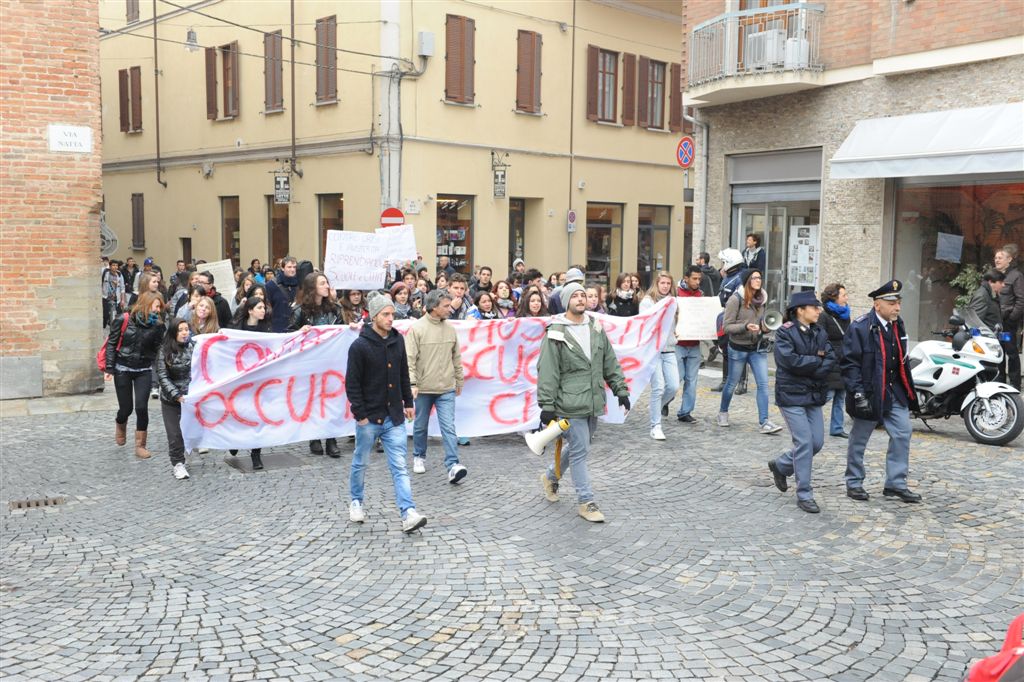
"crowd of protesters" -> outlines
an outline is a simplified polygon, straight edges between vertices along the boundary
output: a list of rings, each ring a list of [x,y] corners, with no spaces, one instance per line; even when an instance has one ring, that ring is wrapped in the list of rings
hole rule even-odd
[[[583,264],[545,276],[518,258],[502,279],[488,265],[475,268],[471,277],[457,271],[441,255],[434,278],[422,260],[390,268],[382,291],[337,290],[311,263],[286,256],[271,267],[254,258],[247,269],[235,268],[232,297],[225,299],[204,262],[178,262],[167,275],[148,257],[139,269],[133,258],[102,262],[101,287],[104,326],[109,328],[103,355],[116,392],[115,444],[126,445],[129,417],[135,413],[134,453],[140,459],[150,458],[148,401],[159,397],[174,478],[189,478],[179,420],[189,383],[193,337],[229,328],[258,333],[287,333],[324,325],[348,325],[360,331],[360,342],[351,349],[346,385],[358,429],[352,466],[350,519],[360,523],[365,517],[362,495],[365,460],[371,448],[386,452],[405,531],[422,527],[427,521],[414,508],[405,465],[404,419],[414,420],[413,473],[427,472],[427,418],[434,411],[441,431],[444,468],[449,482],[457,485],[469,475],[457,451],[470,441],[458,435],[457,402],[464,381],[456,333],[448,320],[552,317],[541,353],[556,354],[575,345],[607,343],[598,325],[587,325],[585,311],[624,317],[642,314],[667,297],[718,297],[722,307],[718,340],[710,344],[706,358],[700,341],[671,337],[659,350],[652,375],[649,411],[650,438],[666,440],[662,422],[681,387],[677,421],[692,425],[699,368],[723,356],[717,426],[730,427],[729,408],[735,395],[745,394],[748,368],[754,378],[759,432],[772,435],[782,430],[769,419],[768,356],[777,337],[785,351],[775,344],[777,402],[793,438],[794,448],[769,463],[776,485],[784,490],[787,475],[797,476],[799,508],[817,512],[809,485],[810,459],[822,446],[821,408],[830,402],[828,435],[849,439],[844,423],[852,402],[864,406],[848,394],[850,380],[840,369],[857,361],[843,358],[852,331],[847,289],[837,281],[822,288],[820,302],[812,292],[795,292],[786,308],[786,323],[780,331],[766,321],[765,256],[758,235],[748,235],[744,252],[728,248],[719,253],[720,269],[705,252],[676,279],[668,272],[657,272],[645,291],[639,273],[620,273],[609,288],[587,278]],[[1019,336],[1024,316],[1024,275],[1017,268],[1017,247],[1011,244],[1000,249],[969,306],[987,325],[1010,331],[1014,340],[1004,345],[1008,357],[1006,379],[1020,388]],[[342,456],[336,438],[308,443],[312,455]],[[586,472],[582,427],[575,435],[573,477]],[[586,483],[579,514],[589,520],[603,520]],[[556,414],[557,386],[549,383],[552,405],[542,405],[546,415],[589,419],[597,414]],[[550,469],[542,478],[546,497],[556,499],[559,473]],[[618,381],[621,374],[602,353],[600,374]],[[898,280],[894,291],[881,286],[876,301],[899,301]],[[394,320],[415,320],[404,339],[391,328]],[[252,470],[263,469],[261,448],[250,450]],[[904,490],[898,495],[907,502],[917,495]],[[380,407],[385,404],[405,407],[396,413]]]

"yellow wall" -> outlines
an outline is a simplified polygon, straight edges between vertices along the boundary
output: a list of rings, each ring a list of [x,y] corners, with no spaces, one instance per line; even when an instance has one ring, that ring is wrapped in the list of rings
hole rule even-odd
[[[473,263],[490,265],[501,275],[508,265],[508,199],[492,197],[491,149],[509,155],[507,197],[527,197],[526,260],[543,271],[564,270],[569,262],[566,211],[571,207],[579,212],[578,232],[572,237],[572,262],[584,262],[586,202],[624,203],[624,268],[636,268],[637,205],[645,203],[672,206],[671,268],[678,273],[690,257],[682,255],[683,177],[673,158],[679,134],[586,121],[586,54],[588,44],[668,62],[678,60],[678,25],[586,1],[577,3],[574,80],[572,4],[560,1],[502,2],[497,9],[483,3],[402,1],[400,54],[414,64],[417,32],[433,31],[436,49],[422,76],[402,79],[401,119],[403,134],[401,199],[421,201],[422,213],[406,217],[417,229],[417,243],[428,263],[434,262],[437,195],[462,194],[475,196]],[[241,50],[258,56],[240,56],[241,112],[236,120],[206,120],[203,52],[190,53],[181,45],[160,42],[161,143],[167,188],[157,185],[154,167],[155,136],[151,39],[121,35],[104,38],[102,46],[105,149],[104,189],[108,222],[121,239],[118,257],[152,255],[163,265],[180,257],[179,237],[191,236],[194,257],[214,260],[222,257],[219,196],[240,196],[241,262],[269,257],[266,195],[272,192],[273,173],[288,156],[290,113],[263,115],[263,36],[190,13],[175,12],[159,21],[158,34],[181,42],[192,25],[202,46],[239,41]],[[292,177],[293,203],[290,207],[290,249],[297,257],[319,260],[316,193],[341,193],[345,199],[345,229],[370,230],[378,225],[381,198],[379,159],[365,152],[383,79],[338,71],[339,105],[315,107],[315,69],[297,64],[296,122],[302,178]],[[297,37],[313,42],[317,17],[338,14],[338,47],[372,53],[380,52],[379,2],[296,2]],[[445,13],[465,15],[476,20],[475,107],[456,106],[444,103]],[[542,33],[542,116],[515,114],[516,42],[518,29]],[[248,3],[215,2],[201,7],[202,12],[266,30],[288,29],[288,2],[268,0]],[[127,135],[118,129],[117,69],[142,65],[144,131]],[[147,240],[145,254],[131,249],[130,194],[145,194]],[[380,58],[338,53],[338,67],[370,71],[380,66]],[[123,16],[123,0],[101,0],[101,20],[106,27],[119,28],[109,17]],[[303,146],[328,145],[350,141],[352,150],[328,155]],[[314,47],[302,44],[295,59],[313,63]],[[289,110],[289,65],[284,66],[285,108]],[[133,32],[151,37],[152,25],[136,26]],[[213,175],[203,177],[203,162],[213,162]],[[147,20],[149,3],[142,1],[142,20]]]

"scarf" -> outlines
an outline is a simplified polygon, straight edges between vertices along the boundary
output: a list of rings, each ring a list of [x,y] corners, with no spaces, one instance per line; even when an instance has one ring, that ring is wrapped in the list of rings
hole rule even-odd
[[[399,315],[403,318],[408,318],[411,310],[411,306],[407,303],[403,304],[394,303],[397,315]]]
[[[850,309],[848,305],[840,306],[833,301],[826,301],[826,307],[830,312],[834,313],[837,318],[844,320],[850,320]]]

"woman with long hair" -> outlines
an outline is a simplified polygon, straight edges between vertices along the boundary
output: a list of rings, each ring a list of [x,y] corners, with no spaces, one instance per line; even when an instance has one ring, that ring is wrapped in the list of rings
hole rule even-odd
[[[122,445],[126,444],[127,422],[134,409],[136,415],[135,456],[141,459],[147,459],[152,455],[147,448],[148,416],[148,401],[152,383],[151,371],[164,331],[162,320],[163,300],[159,293],[144,291],[127,314],[127,321],[114,319],[106,344],[106,373],[112,374],[118,403],[118,410],[115,420],[115,444]]]
[[[291,320],[288,331],[293,332],[307,329],[312,326],[322,326],[346,324],[343,310],[336,300],[334,291],[325,275],[319,272],[314,272],[305,276],[296,295]],[[335,438],[327,438],[326,442],[326,455],[337,459],[341,454]],[[310,440],[309,445],[311,454],[322,456],[325,452],[320,440]]]
[[[260,296],[250,296],[237,310],[234,317],[232,327],[239,330],[265,333],[271,332],[271,313],[269,305]]]
[[[603,314],[607,314],[604,304],[605,296],[603,287],[598,284],[587,286],[585,290],[587,298],[587,310],[593,312]]]
[[[650,437],[655,440],[666,440],[661,423],[662,416],[667,415],[668,405],[674,398],[679,385],[679,376],[675,353],[676,339],[674,334],[669,334],[659,352],[658,360],[651,378],[651,391],[649,408],[650,420]],[[674,279],[670,273],[663,271],[658,273],[653,284],[639,304],[639,312],[641,313],[653,307],[664,298],[672,296],[674,292]]]
[[[512,285],[506,280],[500,280],[494,284],[494,297],[499,317],[504,318],[510,318],[515,317],[516,311],[516,301],[514,297]]]
[[[850,327],[851,316],[846,287],[839,283],[830,283],[822,290],[822,300],[825,309],[819,320],[819,326],[823,327],[836,357],[836,362],[828,376],[829,397],[832,402],[830,418],[829,435],[833,437],[848,438],[844,428],[845,414],[845,387],[841,374],[840,365],[843,358],[842,343],[846,330]]]
[[[495,301],[493,294],[487,291],[483,291],[477,294],[474,304],[467,312],[467,318],[471,317],[476,319],[487,320],[498,319],[503,317]]]
[[[196,302],[191,316],[190,325],[193,335],[216,333],[220,330],[219,320],[213,299],[208,296],[202,296]]]
[[[233,315],[251,294],[252,287],[256,284],[254,275],[250,273],[245,273],[236,289],[235,295],[229,301],[229,305]]]
[[[342,291],[342,296],[340,303],[344,324],[350,324],[356,322],[363,322],[367,315],[363,291],[356,289]]]
[[[194,344],[191,338],[189,323],[181,318],[173,318],[169,323],[155,363],[159,386],[162,416],[168,443],[169,453],[173,476],[180,481],[190,477],[185,465],[185,452],[183,438],[180,426],[182,405],[188,392],[191,373],[191,360]]]
[[[519,306],[517,312],[516,317],[546,317],[550,315],[544,296],[539,287],[531,286],[525,290],[520,298]]]
[[[639,311],[639,291],[633,289],[631,273],[623,272],[616,277],[615,291],[608,294],[606,302],[608,314],[622,317],[635,316]]]
[[[728,380],[723,390],[717,422],[720,427],[729,427],[728,410],[737,384],[745,366],[749,366],[757,384],[756,397],[761,434],[774,434],[782,429],[768,420],[768,375],[767,346],[761,343],[764,336],[769,331],[764,322],[767,296],[763,286],[763,275],[759,270],[753,269],[744,272],[742,288],[737,290],[727,301],[723,317],[724,330],[728,336],[729,350],[729,367]]]

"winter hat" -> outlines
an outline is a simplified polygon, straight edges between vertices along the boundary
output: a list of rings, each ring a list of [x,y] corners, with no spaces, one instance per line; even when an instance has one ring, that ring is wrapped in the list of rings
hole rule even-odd
[[[582,283],[585,279],[584,273],[580,269],[576,268],[570,268],[565,274],[565,280],[566,284],[573,282],[580,282]]]
[[[748,284],[750,277],[755,273],[763,277],[763,275],[759,269],[754,268],[750,268],[743,273],[742,278],[742,282],[744,285]]]
[[[367,299],[369,319],[373,319],[386,308],[390,307],[394,310],[394,304],[389,295],[374,291],[369,294]]]
[[[568,304],[573,294],[577,291],[585,291],[584,287],[575,281],[567,282],[562,288],[560,294],[560,299],[563,309],[568,310]]]
[[[512,266],[513,270],[517,265],[521,264],[525,265],[525,264],[524,260],[520,258],[517,258],[513,261]]]

